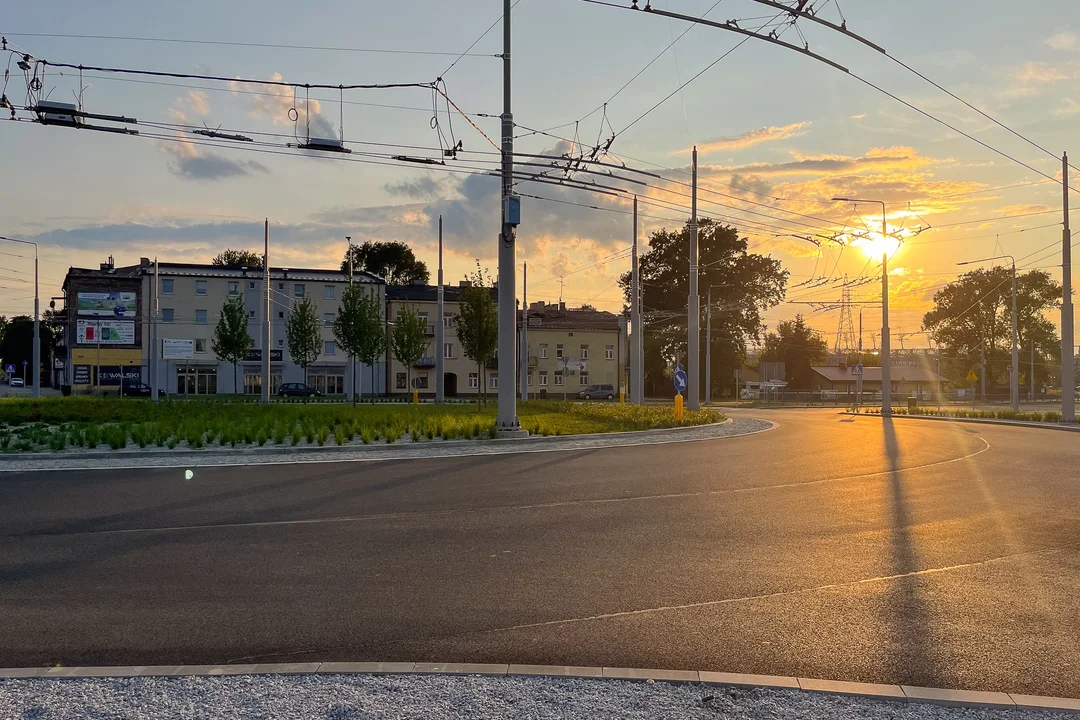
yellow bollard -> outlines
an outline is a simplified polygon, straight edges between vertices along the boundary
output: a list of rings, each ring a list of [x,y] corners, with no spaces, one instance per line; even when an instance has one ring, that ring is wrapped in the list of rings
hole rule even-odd
[[[681,394],[677,394],[675,397],[674,416],[676,420],[682,421],[684,417],[684,401]]]
[[[624,391],[620,391],[620,405],[625,404],[625,393]]]
[[[418,390],[414,389],[412,392],[412,404],[418,404]]]

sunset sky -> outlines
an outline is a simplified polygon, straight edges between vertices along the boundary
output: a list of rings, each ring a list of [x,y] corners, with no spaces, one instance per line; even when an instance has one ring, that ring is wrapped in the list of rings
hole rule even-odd
[[[915,332],[935,290],[957,276],[956,262],[1007,253],[1060,279],[1061,187],[916,113],[849,76],[792,51],[752,39],[637,122],[651,107],[741,41],[741,35],[696,26],[622,91],[616,92],[685,29],[680,21],[572,0],[521,0],[514,12],[514,110],[521,152],[567,151],[576,137],[588,147],[618,131],[610,153],[630,166],[659,173],[642,193],[642,232],[680,225],[688,215],[689,147],[700,149],[700,213],[739,226],[756,251],[779,257],[791,274],[790,301],[839,299],[836,286],[805,288],[816,277],[877,277],[873,240],[821,248],[786,235],[845,232],[848,238],[880,228],[880,209],[829,202],[836,195],[885,200],[890,228],[906,239],[891,260],[894,332]],[[0,233],[41,243],[43,296],[58,294],[67,265],[95,266],[111,254],[123,265],[147,256],[174,261],[205,262],[224,247],[262,249],[262,218],[270,217],[274,265],[334,267],[340,262],[346,239],[406,240],[435,273],[437,217],[445,216],[447,280],[455,282],[479,260],[495,272],[499,181],[475,172],[498,165],[494,147],[460,115],[452,115],[453,135],[468,150],[443,171],[372,163],[389,161],[358,153],[427,155],[440,144],[431,124],[432,92],[421,88],[345,91],[312,90],[312,134],[336,135],[343,121],[345,141],[358,143],[348,161],[314,158],[300,151],[258,144],[246,150],[211,146],[164,123],[263,133],[258,140],[279,145],[305,135],[303,92],[298,98],[299,127],[289,120],[292,91],[237,83],[86,73],[83,77],[85,110],[139,118],[141,138],[22,123],[0,123],[3,179]],[[501,0],[405,0],[395,3],[188,2],[174,5],[42,0],[5,7],[0,30],[19,49],[55,62],[309,83],[428,83],[447,70],[455,55],[359,52],[374,49],[461,53],[501,15]],[[843,0],[848,27],[1057,155],[1071,149],[1080,166],[1080,8],[1074,0],[1043,0],[1003,13],[984,0],[914,1]],[[563,275],[563,299],[618,311],[623,304],[616,280],[629,266],[631,224],[624,199],[565,188],[523,183],[520,192],[601,209],[524,198],[517,261],[529,261],[529,300],[557,300]],[[1060,162],[996,126],[868,47],[820,26],[798,22],[810,49],[1050,176],[1060,177]],[[482,130],[497,142],[501,107],[501,29],[495,28],[443,76],[451,98]],[[0,315],[32,311],[32,263],[20,247],[1,243]],[[750,0],[723,0],[708,17],[752,27],[774,15]],[[54,37],[65,34],[167,38],[339,48],[324,50]],[[831,341],[839,314],[786,303],[767,313],[769,325],[802,311]],[[78,74],[49,68],[48,99],[71,102],[79,86]],[[715,0],[655,0],[655,7],[701,16]],[[25,101],[25,81],[12,63],[7,95],[16,104]],[[856,288],[855,299],[879,299],[878,283]],[[866,342],[881,313],[865,310]],[[782,39],[802,45],[797,29],[787,29]],[[839,20],[833,1],[821,16]],[[913,336],[906,346],[925,345],[925,336]]]

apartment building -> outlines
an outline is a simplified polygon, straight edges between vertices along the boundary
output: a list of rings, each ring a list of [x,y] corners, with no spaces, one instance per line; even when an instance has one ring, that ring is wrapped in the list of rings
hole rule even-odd
[[[386,286],[388,332],[390,323],[407,307],[411,307],[421,317],[427,319],[430,343],[428,351],[415,365],[410,372],[389,353],[386,394],[409,394],[414,387],[422,397],[434,397],[436,386],[436,352],[441,352],[444,360],[444,391],[447,398],[478,395],[482,374],[473,361],[465,357],[456,333],[454,319],[458,312],[461,286],[444,286],[444,309],[442,318],[438,318],[437,285]],[[442,322],[444,327],[444,340],[442,349],[435,347],[436,336],[435,327],[437,322]],[[498,371],[490,368],[487,372],[489,382],[497,389]],[[492,298],[497,302],[497,292],[492,289]],[[408,386],[410,374],[412,379],[412,387]]]
[[[336,270],[293,268],[270,268],[270,348],[263,347],[267,308],[265,274],[260,268],[226,268],[208,264],[162,263],[156,266],[144,257],[137,266],[114,268],[111,261],[97,270],[70,268],[65,285],[71,340],[70,382],[76,390],[98,385],[120,385],[113,369],[119,364],[127,368],[124,377],[157,384],[164,393],[184,395],[261,394],[264,377],[264,353],[268,351],[271,365],[270,390],[274,394],[283,382],[304,382],[328,395],[349,395],[353,389],[351,360],[335,344],[332,327],[348,279]],[[290,359],[284,322],[294,302],[307,297],[315,299],[322,322],[322,352],[306,371]],[[225,301],[243,296],[254,346],[245,361],[234,366],[218,359],[212,351],[213,333]],[[370,366],[356,363],[356,388],[364,395],[382,391],[385,383],[385,365],[376,362],[374,380]],[[385,302],[385,287],[380,278],[357,272],[353,282],[365,283]],[[159,300],[159,314],[153,313],[155,295]],[[96,382],[98,365],[103,382]]]
[[[573,398],[591,384],[613,384],[615,396],[626,386],[628,366],[627,324],[625,318],[613,313],[587,309],[567,309],[566,304],[537,302],[530,305],[527,314],[526,351],[528,397],[533,398]]]

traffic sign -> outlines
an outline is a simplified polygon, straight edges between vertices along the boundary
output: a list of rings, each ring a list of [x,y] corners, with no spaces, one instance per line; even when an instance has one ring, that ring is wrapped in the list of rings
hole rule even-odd
[[[970,370],[966,377],[966,382],[975,382],[978,380],[978,376],[975,374],[974,370]]]
[[[15,365],[10,363],[5,365],[5,373],[10,374],[14,373],[16,369]]]
[[[688,382],[687,376],[685,371],[681,365],[676,365],[673,376],[674,385],[676,390],[681,393],[683,391],[687,388]]]
[[[857,376],[863,375],[863,369],[862,365],[854,365],[851,369],[851,374]]]

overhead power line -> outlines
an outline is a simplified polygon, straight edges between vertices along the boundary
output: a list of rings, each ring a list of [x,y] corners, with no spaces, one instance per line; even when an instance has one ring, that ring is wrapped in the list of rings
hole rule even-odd
[[[468,55],[475,46],[487,36],[503,19],[503,15],[500,13],[499,17],[489,26],[470,44],[466,50],[457,57],[440,75],[440,77],[444,76],[452,70],[460,60]],[[511,10],[515,8],[522,0],[515,0],[511,6]],[[494,56],[502,58],[501,53]]]

